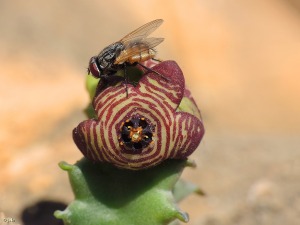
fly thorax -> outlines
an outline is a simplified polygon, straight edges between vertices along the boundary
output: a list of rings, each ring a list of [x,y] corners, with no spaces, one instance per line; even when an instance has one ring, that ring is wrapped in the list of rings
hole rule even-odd
[[[108,70],[113,69],[115,60],[122,50],[123,48],[123,44],[119,42],[117,42],[110,45],[104,49],[99,53],[98,58],[99,66],[100,66],[102,70]]]

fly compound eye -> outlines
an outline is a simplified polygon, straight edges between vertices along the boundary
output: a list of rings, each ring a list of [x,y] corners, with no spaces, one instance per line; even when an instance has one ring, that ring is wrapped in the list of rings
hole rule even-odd
[[[100,78],[100,74],[101,75],[99,67],[96,61],[96,57],[92,57],[90,60],[88,69],[88,73],[95,77],[96,78]]]

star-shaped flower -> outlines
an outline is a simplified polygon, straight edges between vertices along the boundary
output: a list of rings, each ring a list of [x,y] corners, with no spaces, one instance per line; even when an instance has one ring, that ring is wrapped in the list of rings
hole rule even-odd
[[[151,68],[158,73],[163,75],[166,79],[153,72],[146,72],[137,85],[137,87],[127,83],[127,89],[122,85],[110,86],[97,93],[93,101],[93,106],[98,118],[82,121],[73,131],[73,137],[76,144],[86,158],[96,162],[105,162],[110,163],[120,168],[135,170],[148,168],[156,165],[167,159],[183,159],[189,156],[198,146],[204,134],[204,129],[199,110],[190,95],[189,91],[185,90],[185,83],[182,71],[174,61],[164,61]]]

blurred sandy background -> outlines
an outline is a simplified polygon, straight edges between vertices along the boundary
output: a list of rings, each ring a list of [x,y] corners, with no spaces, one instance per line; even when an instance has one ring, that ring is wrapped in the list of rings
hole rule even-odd
[[[206,129],[206,134],[200,148],[191,156],[199,164],[196,170],[188,169],[184,172],[183,177],[201,186],[208,195],[203,198],[194,195],[184,200],[180,206],[190,214],[190,225],[231,225],[235,224],[244,225],[300,225],[300,136],[300,0],[218,0],[158,1],[154,0],[128,1],[117,0],[103,1],[54,0],[49,1],[0,0],[0,98],[1,102],[0,115],[0,166],[0,210],[8,217],[15,218],[17,223],[22,224],[20,216],[23,209],[43,199],[70,202],[73,198],[66,174],[58,168],[57,163],[62,160],[73,163],[82,156],[70,138],[72,129],[85,118],[82,111],[89,99],[84,87],[84,79],[89,59],[107,45],[119,39],[132,30],[154,19],[161,18],[166,22],[152,35],[166,40],[157,48],[159,58],[176,60],[184,72],[187,84],[202,111]]]

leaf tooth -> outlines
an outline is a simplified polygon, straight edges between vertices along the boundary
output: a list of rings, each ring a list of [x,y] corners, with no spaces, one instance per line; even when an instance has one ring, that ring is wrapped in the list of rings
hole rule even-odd
[[[184,212],[178,210],[176,214],[175,215],[176,218],[183,222],[188,222],[189,221],[189,217],[188,213]]]

